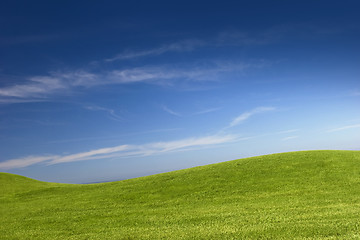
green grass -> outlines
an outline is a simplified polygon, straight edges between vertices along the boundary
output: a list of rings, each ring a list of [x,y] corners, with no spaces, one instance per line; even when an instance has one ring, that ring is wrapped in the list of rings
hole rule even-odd
[[[117,182],[85,185],[46,183],[11,174],[0,173],[1,190],[0,197],[0,239],[7,239],[360,239],[360,151],[304,151],[269,155],[243,159]]]

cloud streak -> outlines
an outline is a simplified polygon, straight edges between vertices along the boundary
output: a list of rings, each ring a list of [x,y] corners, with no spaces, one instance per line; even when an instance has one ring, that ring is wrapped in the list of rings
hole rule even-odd
[[[163,105],[162,108],[164,111],[170,114],[175,116],[179,117],[183,116],[181,114],[172,110],[167,107],[168,106]]]
[[[291,130],[280,131],[275,134],[284,134],[296,132],[300,131],[300,129],[289,129]]]
[[[23,158],[13,159],[2,162],[0,162],[0,169],[11,169],[28,167],[29,166],[40,163],[50,161],[57,158],[59,156],[55,156],[53,155],[51,156],[28,156]]]
[[[298,136],[290,136],[283,138],[282,141],[286,141],[298,138]]]
[[[67,155],[29,156],[21,158],[7,160],[0,163],[0,169],[13,169],[26,167],[37,164],[43,164],[50,165],[73,162],[114,158],[135,157],[148,156],[170,152],[179,151],[192,150],[201,147],[212,146],[232,142],[250,139],[251,138],[240,138],[231,134],[217,133],[219,134],[202,137],[194,138],[188,138],[180,140],[163,142],[157,142],[139,145],[124,144],[113,147],[103,148]],[[237,117],[230,123],[228,128],[239,124],[256,114],[275,110],[277,108],[271,107],[257,107],[250,111],[245,112]],[[94,106],[89,106],[85,109],[96,111],[105,111],[111,114],[116,114],[110,109]],[[164,111],[176,116],[182,116],[164,106],[163,107]],[[285,141],[296,137],[296,135],[282,139]],[[204,113],[219,110],[217,109],[209,109]],[[285,133],[294,132],[298,130],[290,130],[282,132]]]
[[[325,131],[331,133],[331,132],[335,132],[351,129],[356,128],[360,128],[360,124],[357,124],[353,125],[349,125],[337,128],[332,129]]]
[[[155,56],[163,54],[169,52],[182,52],[191,51],[195,49],[197,47],[205,45],[205,42],[200,40],[195,39],[191,40],[189,39],[170,44],[164,45],[160,47],[147,50],[139,51],[129,51],[119,54],[112,58],[105,59],[106,62],[112,62],[118,60],[126,60],[138,58],[142,57]]]
[[[221,63],[210,63],[200,66],[183,66],[171,67],[166,65],[141,67],[124,69],[118,69],[99,72],[96,73],[83,70],[79,70],[66,72],[52,72],[45,76],[37,76],[29,78],[21,84],[0,88],[0,103],[33,102],[37,100],[42,101],[56,95],[68,93],[76,89],[81,89],[94,87],[102,85],[116,85],[140,83],[156,84],[166,86],[171,86],[180,81],[184,82],[188,81],[193,82],[216,81],[223,74],[233,72],[238,72],[251,67],[259,67],[255,64],[235,63]]]
[[[271,107],[257,107],[257,108],[250,110],[252,111],[245,112],[240,115],[234,119],[232,121],[229,125],[228,128],[230,128],[240,124],[245,121],[251,117],[256,114],[264,113],[265,112],[273,111],[277,108]]]
[[[197,112],[192,115],[200,115],[209,113],[213,112],[218,111],[222,108],[219,107],[217,108],[211,108],[200,111]]]
[[[124,120],[122,118],[122,117],[115,113],[115,110],[107,108],[96,106],[86,106],[85,109],[92,111],[102,111],[107,112],[111,119],[118,121]]]
[[[190,150],[199,147],[216,145],[231,142],[236,140],[236,136],[232,135],[215,135],[196,138],[190,138],[174,141],[162,142],[158,142],[140,145],[121,145],[113,147],[97,149],[79,153],[62,156],[55,155],[47,156],[29,156],[22,158],[8,160],[0,163],[0,169],[9,169],[22,168],[41,163],[49,165],[90,160],[114,158],[119,158],[133,156],[146,156],[182,150]]]
[[[277,27],[270,28],[266,30],[260,31],[257,33],[250,33],[242,31],[236,30],[227,31],[223,31],[207,39],[186,39],[172,43],[163,45],[159,47],[145,50],[135,51],[126,51],[115,56],[104,60],[106,62],[111,62],[121,60],[127,60],[136,59],[144,57],[156,56],[164,54],[171,52],[186,52],[193,51],[199,48],[204,47],[218,47],[216,48],[227,46],[239,46],[264,45],[273,43],[277,42],[286,36],[288,32],[293,31],[291,27],[279,26],[275,26]]]
[[[39,76],[37,77],[33,77],[28,80],[27,83],[12,86],[8,87],[0,88],[0,97],[19,98],[37,98],[46,97],[50,93],[57,91],[61,91],[68,88],[66,83],[60,79],[52,76]]]

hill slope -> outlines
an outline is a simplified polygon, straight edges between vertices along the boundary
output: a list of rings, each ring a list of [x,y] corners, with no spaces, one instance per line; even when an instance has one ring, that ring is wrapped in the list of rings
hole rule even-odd
[[[27,192],[45,188],[52,187],[59,184],[54,183],[50,183],[38,181],[33,179],[18,175],[7,173],[0,173],[0,182],[1,186],[0,197],[10,196],[16,194],[23,192]]]
[[[231,161],[118,182],[84,185],[51,184],[39,182],[36,188],[31,189],[28,178],[24,183],[28,188],[14,187],[15,191],[2,193],[2,189],[10,189],[13,184],[18,185],[22,183],[9,180],[14,175],[0,174],[1,194],[0,198],[1,206],[0,236],[4,239],[360,239],[359,217],[360,209],[360,151],[308,151],[268,155]]]

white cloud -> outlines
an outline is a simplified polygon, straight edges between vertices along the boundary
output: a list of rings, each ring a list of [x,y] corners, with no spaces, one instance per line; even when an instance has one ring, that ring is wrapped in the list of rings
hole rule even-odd
[[[107,155],[113,153],[118,152],[122,152],[130,150],[134,147],[133,146],[127,145],[121,145],[117,146],[108,148],[103,148],[80,153],[76,154],[69,155],[61,157],[58,157],[49,162],[49,164],[55,164],[68,162],[81,161],[92,159],[100,159],[107,158]]]
[[[104,81],[103,77],[105,77],[100,74],[97,74],[93,73],[83,70],[74,70],[76,71],[60,72],[54,72],[50,73],[51,75],[57,77],[55,78],[61,79],[62,82],[66,82],[69,85],[73,87],[80,86],[84,86],[88,87],[96,85],[100,85],[102,81]]]
[[[194,113],[190,115],[200,115],[209,113],[217,111],[221,109],[222,108],[208,108],[210,109],[205,109]],[[175,116],[182,117],[183,115],[175,111],[174,111],[166,106],[164,105],[162,105],[162,109],[170,114]]]
[[[0,162],[0,169],[8,169],[21,168],[25,167],[39,163],[49,161],[54,159],[58,157],[59,156],[30,156],[22,158],[8,160],[4,162]]]
[[[39,98],[44,97],[51,93],[55,91],[67,89],[69,87],[62,80],[55,77],[49,76],[36,76],[38,77],[33,77],[29,79],[26,83],[12,86],[8,87],[0,88],[0,97],[25,98]]]
[[[0,88],[0,103],[10,103],[36,101],[41,101],[55,95],[63,94],[73,90],[86,87],[87,88],[104,85],[129,84],[139,82],[143,82],[167,86],[173,85],[179,81],[185,82],[198,81],[215,81],[219,79],[222,74],[232,72],[238,72],[251,67],[258,67],[258,65],[253,65],[241,63],[223,63],[225,62],[211,63],[207,62],[206,66],[183,66],[171,67],[166,65],[158,66],[151,66],[116,70],[112,70],[96,73],[80,70],[65,72],[52,72],[47,76],[36,76],[30,78],[21,84]]]
[[[190,138],[176,141],[164,142],[159,142],[146,145],[144,146],[148,149],[150,149],[157,152],[167,152],[179,149],[182,149],[192,147],[202,146],[207,145],[211,145],[225,143],[233,141],[236,139],[233,135],[218,136],[214,135],[216,136],[212,136],[197,138]]]
[[[109,136],[100,136],[92,137],[78,138],[66,139],[50,141],[49,143],[59,143],[74,142],[89,141],[96,140],[115,139],[120,139],[124,137],[140,135],[144,135],[152,133],[166,132],[173,131],[178,131],[183,129],[181,128],[166,128],[162,129],[156,129],[147,131],[137,132],[126,133],[117,135]]]
[[[156,81],[164,79],[170,79],[182,77],[186,76],[186,69],[182,74],[179,70],[171,69],[161,66],[163,67],[143,67],[128,69],[118,70],[114,70],[107,73],[104,77],[105,81],[102,83],[99,82],[99,84],[122,84],[138,82],[145,82]]]
[[[200,115],[209,113],[217,111],[218,111],[222,108],[218,107],[220,108],[211,108],[200,111],[197,112],[192,115]]]
[[[127,60],[151,56],[156,56],[164,54],[170,52],[185,52],[192,51],[198,48],[206,46],[218,47],[227,46],[237,46],[260,45],[268,44],[278,40],[280,36],[278,35],[280,34],[279,29],[269,29],[269,30],[260,32],[256,34],[248,34],[248,33],[236,30],[228,31],[224,31],[206,40],[196,39],[188,39],[168,44],[163,45],[157,48],[153,48],[145,50],[135,51],[126,51],[111,58],[105,59],[105,62],[111,62],[119,60]],[[281,32],[281,35],[285,34]]]
[[[218,79],[220,74],[232,72],[240,72],[251,67],[259,67],[262,63],[257,65],[255,64],[236,63],[218,62],[207,62],[209,63],[199,66],[181,66],[171,67],[167,65],[155,66],[149,66],[118,70],[114,70],[106,73],[101,77],[98,78],[102,80],[97,83],[100,84],[125,84],[139,82],[155,83],[165,85],[170,85],[177,80],[188,81],[213,81]]]
[[[96,106],[86,106],[85,109],[93,111],[103,111],[108,113],[111,119],[118,121],[121,121],[122,119],[122,117],[115,113],[115,110],[107,108]]]
[[[168,106],[163,105],[162,108],[164,111],[170,114],[175,116],[179,117],[183,116],[181,114],[172,110],[167,107]]]
[[[106,59],[105,60],[105,61],[110,62],[118,60],[125,60],[137,58],[141,57],[154,56],[160,55],[169,52],[178,52],[191,51],[196,47],[197,47],[201,46],[205,44],[204,42],[199,40],[194,39],[192,40],[185,40],[166,45],[164,45],[158,48],[148,49],[150,50],[136,51],[130,51],[119,54],[112,58]]]
[[[0,104],[6,104],[23,103],[29,103],[36,102],[47,101],[44,99],[22,99],[6,98],[0,98]]]
[[[328,130],[325,132],[334,132],[341,131],[354,128],[360,128],[360,124],[357,124],[353,125],[349,125],[341,127]]]
[[[236,136],[232,135],[212,135],[214,136],[209,136],[197,138],[191,138],[174,141],[162,142],[158,142],[140,145],[121,145],[113,147],[96,149],[95,150],[62,156],[30,156],[22,158],[8,160],[0,163],[0,169],[9,169],[26,167],[34,164],[45,163],[49,165],[71,162],[90,160],[113,158],[118,158],[130,156],[146,156],[180,150],[189,150],[198,147],[221,144],[231,142],[236,140]]]
[[[242,114],[237,117],[230,123],[228,127],[233,127],[243,122],[252,116],[256,114],[257,114],[261,113],[275,110],[277,108],[271,107],[258,107],[250,111],[242,113]]]
[[[235,29],[221,32],[205,40],[203,39],[187,39],[169,44],[166,44],[156,48],[151,48],[146,50],[134,51],[126,51],[111,58],[105,59],[105,62],[111,62],[119,60],[127,60],[151,56],[156,56],[170,52],[186,52],[195,50],[198,48],[208,46],[214,47],[233,46],[265,45],[277,42],[285,36],[287,36],[289,32],[293,33],[293,29],[298,28],[299,25],[294,26],[290,27],[291,26],[280,25],[262,31],[251,33],[240,31]]]
[[[283,134],[296,132],[301,130],[299,129],[291,129],[289,130],[282,131],[275,133],[278,134]]]
[[[286,141],[298,138],[298,136],[290,136],[283,138],[282,141]]]

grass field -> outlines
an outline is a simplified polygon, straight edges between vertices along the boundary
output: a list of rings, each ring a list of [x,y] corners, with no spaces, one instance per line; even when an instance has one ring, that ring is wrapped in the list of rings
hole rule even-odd
[[[118,182],[85,185],[46,183],[7,173],[0,173],[1,194],[0,199],[0,239],[7,239],[360,239],[360,151],[305,151],[268,155],[231,161]]]

